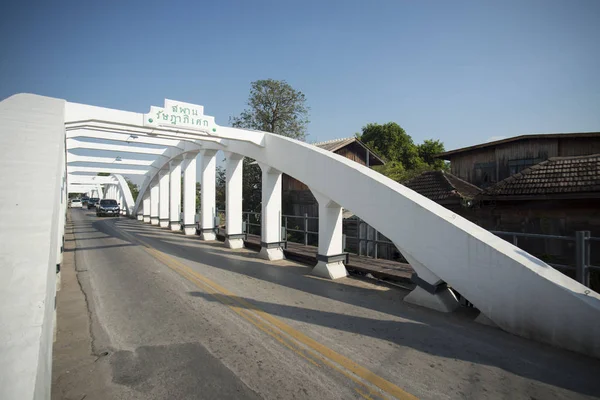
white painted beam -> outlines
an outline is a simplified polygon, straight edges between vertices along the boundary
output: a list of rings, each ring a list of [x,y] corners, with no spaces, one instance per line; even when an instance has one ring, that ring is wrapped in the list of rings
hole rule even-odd
[[[151,167],[155,160],[142,160],[123,157],[111,157],[89,156],[83,156],[67,153],[67,162],[68,164],[76,162],[87,163],[105,164],[113,166],[119,166],[123,165],[132,166],[144,166]]]
[[[67,150],[79,149],[98,150],[132,153],[141,154],[162,155],[167,152],[168,148],[155,148],[141,147],[133,145],[121,145],[83,141],[77,140],[75,139],[67,140]]]
[[[103,172],[116,174],[129,175],[145,175],[147,172],[147,170],[137,169],[125,169],[127,168],[122,169],[110,167],[95,167],[73,166],[69,166],[68,169],[70,173],[87,172],[98,173]]]

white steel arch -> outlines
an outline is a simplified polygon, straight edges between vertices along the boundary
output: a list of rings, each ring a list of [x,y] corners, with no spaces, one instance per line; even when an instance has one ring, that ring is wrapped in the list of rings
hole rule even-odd
[[[84,185],[117,195],[125,211],[145,221],[175,230],[180,228],[179,205],[183,197],[183,228],[186,233],[194,233],[196,169],[200,172],[202,187],[201,235],[205,239],[214,239],[215,170],[217,150],[223,150],[226,158],[227,245],[234,248],[241,246],[241,184],[243,156],[254,158],[262,169],[262,256],[271,259],[281,258],[281,177],[285,173],[307,184],[319,202],[319,249],[314,273],[331,278],[345,276],[341,229],[342,206],[352,211],[390,239],[408,260],[418,275],[418,287],[406,297],[407,301],[444,311],[451,311],[458,303],[446,283],[459,292],[500,328],[521,336],[532,338],[600,358],[600,295],[567,277],[543,262],[426,198],[370,169],[338,155],[295,140],[272,134],[219,126],[199,106],[166,100],[164,108],[152,107],[150,113],[144,114],[101,108],[25,94],[12,96],[0,103],[0,121],[15,132],[30,136],[33,129],[41,135],[45,134],[38,121],[65,140],[51,144],[57,153],[56,206],[54,232],[61,237],[64,224],[64,196],[71,186]],[[123,175],[138,173],[144,180],[135,204]],[[116,166],[123,161],[152,160],[132,165]],[[110,177],[94,176],[99,172],[110,172]],[[105,152],[116,152],[114,161]],[[60,249],[60,242],[52,245]]]
[[[176,119],[173,127],[169,125],[174,116],[188,117],[177,110],[161,126],[150,120],[162,117],[175,105],[167,101],[164,108],[153,107],[148,115],[68,104],[67,125],[74,121],[110,121],[113,127],[126,126],[127,132],[143,138],[177,138],[189,144],[190,148],[180,148],[163,153],[164,157],[156,161],[155,168],[147,173],[133,211],[138,214],[138,218],[168,226],[176,222],[163,205],[170,200],[164,193],[172,191],[170,175],[174,169],[185,167],[197,154],[202,174],[202,236],[207,239],[213,238],[211,199],[211,176],[216,150],[226,151],[228,169],[237,170],[243,155],[257,160],[263,172],[263,255],[271,259],[281,257],[279,222],[281,174],[285,173],[307,184],[319,202],[320,225],[319,238],[319,263],[315,269],[316,273],[332,278],[346,275],[339,257],[343,250],[338,242],[341,236],[341,206],[348,208],[393,241],[418,274],[419,287],[408,296],[406,300],[443,311],[450,311],[457,306],[456,298],[445,286],[446,282],[479,308],[483,314],[503,329],[516,334],[581,350],[581,343],[593,343],[591,351],[600,356],[600,323],[600,297],[541,261],[428,199],[368,168],[335,154],[295,140],[272,134],[219,126],[210,121],[202,133]],[[231,197],[241,195],[230,182],[237,178],[228,175],[228,229]],[[557,315],[570,320],[572,324],[558,323]],[[234,231],[229,239],[231,244],[237,239]],[[577,310],[576,318],[571,311],[559,310]]]

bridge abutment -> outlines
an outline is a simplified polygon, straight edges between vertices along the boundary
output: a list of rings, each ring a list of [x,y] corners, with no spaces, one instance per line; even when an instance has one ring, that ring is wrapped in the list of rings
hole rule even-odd
[[[201,168],[201,239],[207,241],[216,240],[215,227],[216,205],[216,150],[203,150],[200,152]]]
[[[159,224],[161,228],[167,228],[169,224],[169,185],[170,179],[169,170],[161,170],[159,173]]]
[[[225,245],[232,249],[244,248],[244,237],[242,229],[242,205],[243,195],[242,191],[243,187],[243,156],[235,153],[225,152],[226,160],[226,236]]]
[[[148,191],[147,191],[143,198],[142,202],[143,212],[143,222],[148,223],[150,223],[150,195]]]
[[[150,193],[150,223],[153,225],[159,225],[159,191],[160,193],[158,181],[151,182]]]
[[[321,277],[331,279],[336,279],[346,277],[348,273],[345,267],[346,253],[343,252],[343,247],[342,224],[343,218],[341,206],[327,197],[313,190],[312,192],[318,202],[319,208],[319,226],[317,263],[313,269],[311,274]]]
[[[281,227],[282,197],[282,172],[275,169],[265,164],[259,163],[262,173],[262,186],[261,239],[261,248],[259,256],[265,259],[272,260],[278,260],[285,259],[282,246]]]
[[[178,231],[181,229],[180,218],[181,190],[181,159],[176,159],[170,162],[170,199],[169,222],[169,226],[172,231]]]
[[[413,282],[417,284],[416,288],[404,298],[406,302],[442,312],[454,312],[460,305],[454,293],[449,289],[444,281],[409,255],[403,253],[404,256],[415,271],[412,278]]]
[[[196,160],[198,155],[197,151],[192,153],[188,153],[184,155],[183,170],[183,226],[185,235],[196,235],[196,223],[195,219],[196,213],[196,174],[197,162]]]

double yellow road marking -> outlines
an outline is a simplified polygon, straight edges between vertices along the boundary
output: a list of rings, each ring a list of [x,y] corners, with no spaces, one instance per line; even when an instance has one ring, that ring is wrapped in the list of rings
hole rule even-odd
[[[367,382],[376,387],[384,393],[399,399],[416,399],[416,397],[397,386],[302,333],[245,300],[237,296],[218,284],[205,277],[174,258],[154,248],[142,240],[125,231],[121,230],[122,234],[134,242],[140,243],[145,251],[179,274],[184,277],[228,307],[253,325],[273,338],[286,347],[316,366],[325,365],[342,374],[357,384],[356,392],[368,400],[371,396],[383,397],[381,393],[364,382]]]

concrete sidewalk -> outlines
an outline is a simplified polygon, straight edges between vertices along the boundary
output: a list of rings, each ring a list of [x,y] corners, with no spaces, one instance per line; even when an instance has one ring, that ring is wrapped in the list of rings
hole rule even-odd
[[[79,282],[78,275],[83,279],[87,271],[76,271],[75,258],[75,241],[72,222],[69,214],[65,230],[65,249],[61,271],[61,289],[57,294],[57,329],[56,340],[53,347],[52,382],[52,399],[81,400],[116,398],[118,394],[111,383],[111,368],[103,358],[107,353],[96,354],[93,350],[93,340],[90,327],[90,319],[86,299]]]

